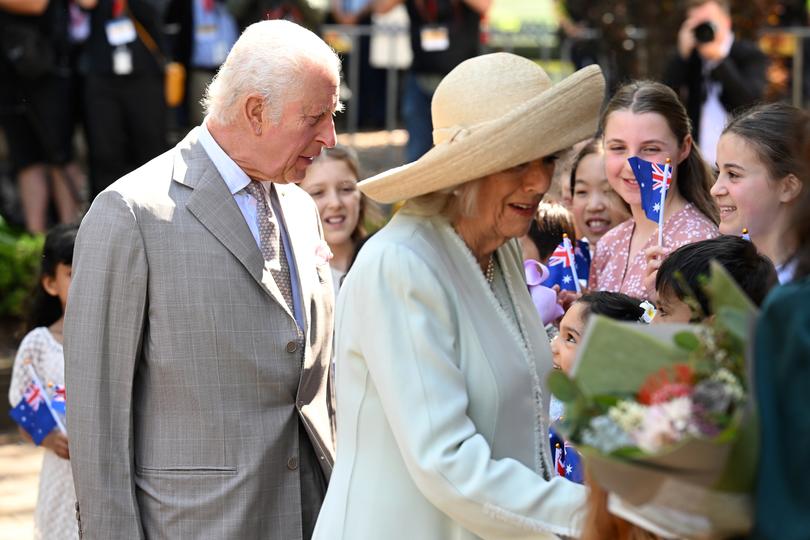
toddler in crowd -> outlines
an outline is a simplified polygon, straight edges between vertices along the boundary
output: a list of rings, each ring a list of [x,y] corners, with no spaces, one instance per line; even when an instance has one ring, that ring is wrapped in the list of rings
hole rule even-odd
[[[569,373],[575,360],[578,347],[582,340],[588,320],[593,313],[616,320],[649,323],[654,315],[654,309],[650,303],[619,293],[602,291],[583,295],[574,302],[562,318],[559,329],[559,334],[551,343],[554,367]],[[560,437],[552,426],[550,430],[550,441],[552,454],[554,458],[558,475],[579,483],[583,483],[583,471],[580,457],[574,448]],[[550,421],[554,422],[562,417],[563,407],[561,402],[552,395],[550,405]]]
[[[658,270],[655,283],[658,313],[655,319],[656,323],[673,322],[694,322],[704,319],[712,314],[711,306],[703,290],[703,281],[709,277],[711,260],[715,260],[725,268],[742,289],[757,306],[761,304],[770,289],[778,283],[776,270],[768,258],[758,253],[754,244],[737,236],[721,236],[716,238],[685,245],[668,255]]]
[[[15,359],[9,393],[9,399],[13,408],[19,403],[34,378],[32,372],[43,386],[51,401],[58,401],[65,396],[64,358],[62,345],[64,313],[71,279],[71,271],[74,243],[78,229],[78,225],[59,225],[51,230],[46,237],[41,262],[41,270],[27,323],[28,332],[22,340]],[[55,429],[40,442],[46,450],[41,471],[38,497],[34,517],[34,539],[68,540],[79,537],[75,511],[76,498],[69,459],[68,439],[59,429]],[[21,429],[23,436],[30,440],[28,434]]]

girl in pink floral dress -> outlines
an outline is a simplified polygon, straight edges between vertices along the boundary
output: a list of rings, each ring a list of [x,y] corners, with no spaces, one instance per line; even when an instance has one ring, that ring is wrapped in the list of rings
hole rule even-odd
[[[685,244],[718,236],[718,212],[709,192],[714,178],[690,135],[690,123],[685,109],[671,89],[659,83],[648,81],[635,81],[620,88],[611,100],[603,115],[601,123],[605,149],[605,169],[610,186],[630,205],[632,217],[605,234],[600,241],[591,269],[590,289],[618,292],[647,299],[653,296],[655,273],[665,254]],[[668,157],[673,165],[671,188],[667,196],[664,215],[663,248],[657,246],[657,224],[646,217],[641,205],[640,190],[628,161],[633,155],[651,162],[664,163]]]

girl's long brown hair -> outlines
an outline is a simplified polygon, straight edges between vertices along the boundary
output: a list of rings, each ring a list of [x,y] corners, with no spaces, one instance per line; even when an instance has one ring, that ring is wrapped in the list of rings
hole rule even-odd
[[[600,132],[604,133],[606,123],[611,113],[622,110],[627,110],[636,114],[647,113],[657,113],[664,117],[670,129],[677,139],[679,146],[683,145],[687,136],[691,133],[691,122],[684,107],[673,90],[663,84],[654,81],[642,80],[628,83],[619,88],[603,112],[600,123]],[[719,212],[710,194],[710,189],[714,182],[714,176],[712,170],[704,161],[697,145],[693,142],[689,155],[677,167],[677,187],[680,195],[716,224],[719,222]]]

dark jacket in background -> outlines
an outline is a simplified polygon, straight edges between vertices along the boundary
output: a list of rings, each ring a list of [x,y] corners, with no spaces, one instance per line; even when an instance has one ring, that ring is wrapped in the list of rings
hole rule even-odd
[[[768,65],[768,59],[755,43],[735,38],[728,56],[710,72],[710,78],[722,85],[720,100],[727,112],[731,113],[749,107],[762,99],[766,83],[766,72]],[[684,60],[677,54],[668,62],[663,81],[678,93],[687,110],[692,123],[693,135],[696,139],[700,132],[700,119],[702,107],[706,99],[706,92],[703,75],[703,62],[697,51],[693,51],[688,59]]]

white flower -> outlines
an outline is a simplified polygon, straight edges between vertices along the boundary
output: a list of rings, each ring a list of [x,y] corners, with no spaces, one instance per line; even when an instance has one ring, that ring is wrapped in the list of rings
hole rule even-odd
[[[624,400],[619,402],[608,410],[608,416],[626,432],[630,434],[640,428],[646,413],[646,407],[634,401]]]
[[[691,418],[692,405],[690,397],[679,397],[664,403],[649,406],[639,428],[632,434],[639,448],[650,453],[656,453],[664,447],[678,441],[688,432]]]
[[[744,396],[744,391],[738,379],[726,368],[721,368],[714,372],[710,378],[710,379],[718,382],[724,385],[725,389],[734,401],[741,401]]]

